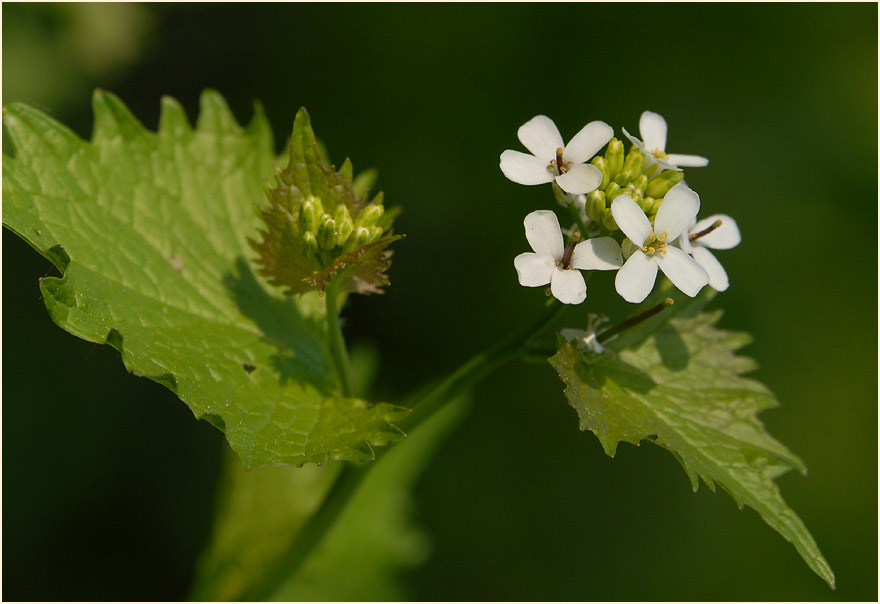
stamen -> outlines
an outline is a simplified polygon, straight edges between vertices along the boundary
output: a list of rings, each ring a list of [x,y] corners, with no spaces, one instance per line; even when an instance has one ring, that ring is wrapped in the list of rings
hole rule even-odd
[[[654,316],[669,306],[674,305],[674,300],[670,298],[666,298],[665,300],[649,309],[598,334],[597,338],[600,343],[604,343],[621,332],[638,324]]]
[[[561,268],[566,269],[566,270],[570,268],[571,257],[578,242],[579,233],[575,233],[575,237],[569,242],[565,249],[561,263]]]
[[[702,231],[691,235],[689,235],[689,241],[694,241],[712,232],[718,228],[722,225],[722,220],[718,219],[708,227]]]
[[[654,157],[657,158],[664,159],[668,159],[668,157],[662,149],[656,148],[651,152]]]
[[[555,162],[558,175],[564,174],[568,169],[566,164],[563,160],[563,155],[564,149],[560,147],[556,149],[556,157]],[[573,162],[567,162],[570,164]]]

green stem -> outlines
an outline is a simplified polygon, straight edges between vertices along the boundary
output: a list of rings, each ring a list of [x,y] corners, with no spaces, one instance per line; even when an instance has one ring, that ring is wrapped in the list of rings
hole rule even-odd
[[[543,314],[534,322],[526,325],[522,330],[515,332],[494,346],[476,355],[461,366],[425,396],[411,397],[416,399],[414,411],[399,424],[405,430],[410,430],[423,421],[443,405],[470,389],[477,383],[498,368],[515,359],[520,357],[525,353],[528,342],[532,339],[561,314],[568,307],[553,299]]]
[[[573,202],[567,205],[570,212],[575,222],[578,226],[578,229],[581,234],[581,237],[586,237],[589,231],[586,225],[582,219],[579,211],[575,203]]]
[[[342,333],[339,315],[337,292],[336,286],[331,280],[324,292],[330,351],[331,355],[343,396],[348,397],[354,397],[354,392],[352,374],[345,341]]]
[[[241,601],[259,601],[271,598],[298,570],[302,564],[320,543],[346,508],[347,503],[368,474],[380,461],[361,466],[346,463],[320,507],[298,535],[290,548],[265,575],[263,579],[240,597]],[[440,408],[471,388],[494,370],[525,354],[528,342],[562,313],[568,307],[553,299],[542,315],[534,322],[494,346],[470,359],[424,396],[416,395],[407,398],[418,402],[412,414],[399,425],[406,430],[411,430],[424,421]],[[349,368],[337,320],[331,319],[335,314],[335,291],[326,290],[328,323],[331,333],[331,351],[335,348],[334,361],[338,368]],[[332,343],[335,336],[342,345]]]
[[[344,465],[320,507],[304,526],[287,552],[275,561],[273,568],[268,571],[259,582],[239,597],[238,601],[268,601],[288,581],[292,578],[302,564],[324,538],[338,518],[374,463],[364,466],[358,466],[349,463]]]

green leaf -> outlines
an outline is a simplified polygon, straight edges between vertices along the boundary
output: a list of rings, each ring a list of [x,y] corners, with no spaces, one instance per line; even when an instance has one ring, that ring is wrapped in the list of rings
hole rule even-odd
[[[300,109],[295,120],[289,151],[289,165],[279,173],[278,184],[265,190],[270,204],[258,210],[264,227],[260,232],[260,239],[251,241],[252,248],[259,254],[260,273],[274,285],[281,287],[290,295],[304,293],[316,289],[322,293],[331,277],[338,279],[337,287],[340,291],[362,293],[379,293],[388,282],[385,272],[388,268],[390,255],[384,248],[400,237],[381,237],[390,228],[394,213],[384,211],[382,192],[378,193],[371,202],[367,203],[367,193],[375,180],[375,172],[366,172],[355,181],[351,162],[347,159],[338,172],[325,164],[305,109]]]
[[[741,509],[745,504],[755,509],[771,527],[792,543],[811,568],[833,588],[835,576],[799,517],[785,504],[773,480],[791,468],[806,472],[803,462],[766,432],[756,413],[779,404],[770,391],[760,383],[741,376],[757,367],[752,360],[734,353],[752,340],[749,335],[716,329],[721,312],[697,312],[712,295],[706,295],[692,305],[679,303],[620,337],[601,355],[579,350],[575,342],[564,342],[550,361],[566,385],[565,394],[579,416],[581,429],[594,431],[608,456],[613,456],[620,441],[637,444],[644,438],[670,450],[682,465],[696,492],[701,478],[714,491],[716,483],[729,492]]]
[[[437,448],[451,429],[459,423],[468,407],[466,399],[447,406],[413,431],[409,438],[385,454],[376,462],[322,542],[274,595],[271,600],[292,601],[392,601],[410,599],[401,589],[397,579],[401,570],[415,566],[424,560],[428,552],[427,537],[409,521],[412,504],[410,490]],[[339,473],[340,464],[329,464],[325,467],[305,467],[294,471],[287,468],[269,468],[247,473],[236,460],[229,458],[220,489],[220,503],[212,542],[200,561],[192,599],[223,601],[238,599],[263,579],[276,560],[291,546],[299,532],[320,505]]]
[[[396,407],[340,397],[329,356],[323,306],[315,293],[294,299],[284,298],[251,271],[248,239],[256,235],[259,222],[253,206],[262,197],[261,180],[272,176],[273,150],[272,132],[259,106],[249,126],[242,129],[219,94],[207,91],[201,98],[201,112],[195,128],[191,127],[181,106],[170,98],[163,99],[158,133],[148,132],[115,96],[98,90],[93,99],[95,126],[90,143],[42,113],[20,103],[3,108],[4,123],[17,155],[3,158],[3,223],[56,265],[63,277],[41,279],[41,292],[52,320],[81,339],[115,346],[129,372],[160,382],[176,393],[195,413],[220,428],[246,465],[298,464],[336,459],[371,460],[373,447],[399,439],[402,433],[390,423],[407,413]]]

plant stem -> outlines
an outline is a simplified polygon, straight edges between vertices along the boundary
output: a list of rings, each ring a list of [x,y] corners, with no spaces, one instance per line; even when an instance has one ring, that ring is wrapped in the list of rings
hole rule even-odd
[[[337,286],[331,279],[324,292],[330,352],[343,396],[348,397],[354,397],[354,392],[352,374],[346,346],[341,328],[337,298]]]
[[[288,581],[292,578],[302,564],[320,543],[332,527],[374,463],[361,467],[347,462],[343,467],[320,507],[304,526],[284,555],[276,560],[274,567],[263,576],[262,580],[240,595],[238,601],[268,601]]]
[[[472,357],[425,395],[411,395],[407,400],[418,401],[414,411],[400,426],[407,430],[412,430],[444,405],[471,388],[494,370],[525,354],[528,342],[568,308],[554,299],[542,315],[536,320],[489,349]],[[346,464],[319,508],[297,536],[290,548],[260,582],[241,595],[241,601],[257,601],[269,599],[295,574],[302,564],[321,542],[346,508],[347,503],[368,474],[381,460],[361,466]],[[350,392],[351,378],[340,370],[350,371],[338,322],[335,311],[335,291],[328,288],[326,292],[328,325],[331,333],[331,348],[343,388]]]
[[[567,205],[574,220],[578,227],[579,232],[581,233],[581,237],[586,237],[589,232],[589,229],[581,218],[579,210],[574,202]]]
[[[496,369],[523,355],[529,341],[560,315],[568,307],[553,299],[543,314],[534,322],[526,325],[524,329],[515,332],[494,346],[476,355],[462,365],[426,395],[409,397],[415,404],[412,414],[399,423],[404,430],[410,430],[431,415],[442,406],[468,390]]]

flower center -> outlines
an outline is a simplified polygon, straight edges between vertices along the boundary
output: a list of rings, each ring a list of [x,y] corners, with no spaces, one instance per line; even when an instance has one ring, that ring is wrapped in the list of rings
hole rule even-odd
[[[568,171],[568,167],[574,163],[572,161],[564,162],[563,157],[564,148],[556,148],[556,157],[548,164],[547,169],[553,172],[557,175],[562,175]]]
[[[652,256],[656,253],[667,254],[666,248],[667,244],[666,240],[669,232],[665,231],[660,234],[655,236],[654,232],[650,234],[648,240],[641,249],[643,253]]]
[[[689,235],[689,241],[693,242],[694,241],[712,232],[718,228],[722,225],[722,221],[719,219],[714,222],[708,227],[702,231]]]
[[[662,149],[656,148],[650,153],[656,158],[661,159],[668,159],[668,156]]]
[[[576,236],[569,242],[564,251],[563,257],[561,261],[557,263],[558,267],[564,270],[572,269],[570,265],[572,256],[575,248],[578,242],[578,237]]]

